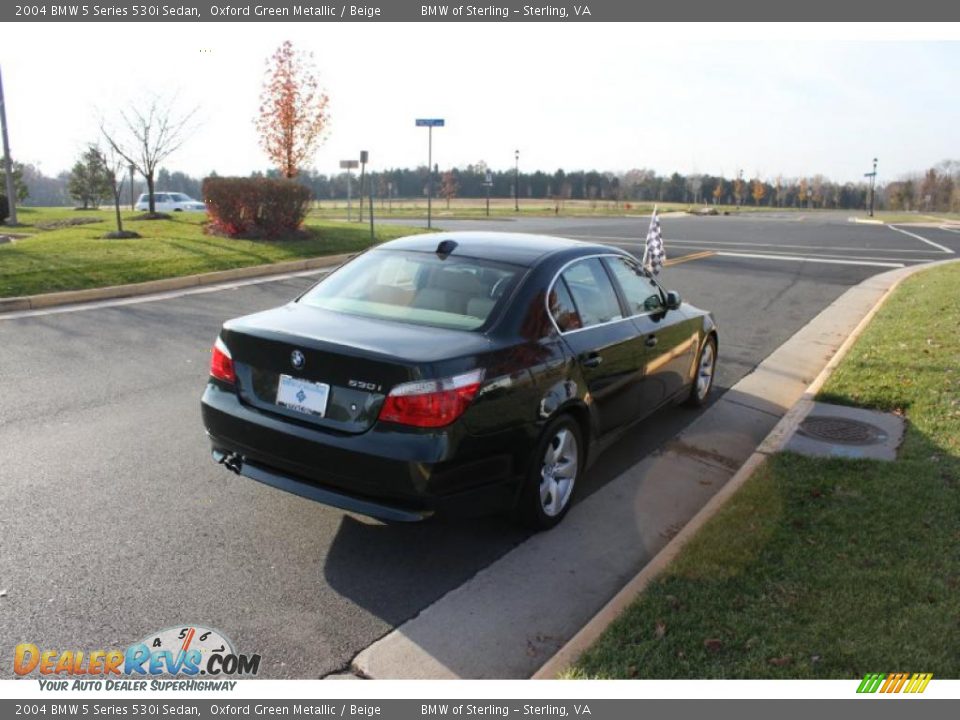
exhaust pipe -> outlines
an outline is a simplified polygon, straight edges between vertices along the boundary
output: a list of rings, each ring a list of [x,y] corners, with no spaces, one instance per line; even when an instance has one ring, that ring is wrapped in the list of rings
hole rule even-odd
[[[217,462],[236,474],[240,475],[243,465],[243,456],[235,452],[225,453],[218,451],[214,451],[213,454],[214,458]]]

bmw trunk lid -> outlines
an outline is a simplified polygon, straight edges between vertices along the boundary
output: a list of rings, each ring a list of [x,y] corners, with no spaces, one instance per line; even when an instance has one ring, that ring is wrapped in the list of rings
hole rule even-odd
[[[285,306],[227,322],[221,335],[234,361],[240,399],[249,406],[299,422],[347,433],[363,433],[375,423],[387,394],[394,386],[408,381],[433,378],[446,371],[444,360],[478,355],[489,349],[489,339],[477,332],[443,329],[353,316],[292,302]]]

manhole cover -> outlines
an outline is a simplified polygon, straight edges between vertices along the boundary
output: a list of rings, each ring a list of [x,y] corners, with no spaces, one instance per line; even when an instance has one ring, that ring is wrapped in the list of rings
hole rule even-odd
[[[800,425],[798,429],[799,434],[815,440],[848,445],[868,445],[881,444],[887,440],[887,433],[880,428],[869,423],[848,418],[820,415],[822,416],[808,416]]]

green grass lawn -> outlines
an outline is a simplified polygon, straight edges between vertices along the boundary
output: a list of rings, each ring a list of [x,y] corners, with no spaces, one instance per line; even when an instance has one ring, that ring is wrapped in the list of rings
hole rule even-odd
[[[21,226],[8,231],[22,237],[12,244],[0,244],[0,297],[7,297],[121,284],[362,250],[371,244],[369,225],[309,219],[306,225],[310,237],[289,241],[263,241],[228,239],[204,234],[203,227],[207,215],[200,213],[175,213],[170,220],[139,221],[131,219],[141,213],[124,212],[124,229],[138,232],[143,237],[129,240],[103,239],[104,234],[115,229],[113,210],[77,211],[67,208],[18,208],[18,216]],[[414,228],[384,225],[377,225],[377,242],[417,232]],[[90,219],[98,222],[57,228],[58,223]]]
[[[566,673],[571,678],[861,678],[868,672],[932,672],[935,677],[960,678],[960,300],[960,263],[918,273],[896,290],[831,378],[817,399],[904,413],[908,429],[896,463],[812,458],[782,452],[764,464],[713,519],[700,530],[674,562]]]

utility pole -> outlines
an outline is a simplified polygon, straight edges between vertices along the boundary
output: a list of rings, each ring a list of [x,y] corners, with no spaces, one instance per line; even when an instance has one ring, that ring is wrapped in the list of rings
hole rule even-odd
[[[17,200],[13,175],[13,168],[8,136],[5,106],[2,81],[2,74],[0,74],[0,129],[2,129],[2,142],[4,158],[4,166],[6,181],[6,192],[8,200],[9,212],[8,225],[14,226],[18,224],[16,210],[16,206]]]

